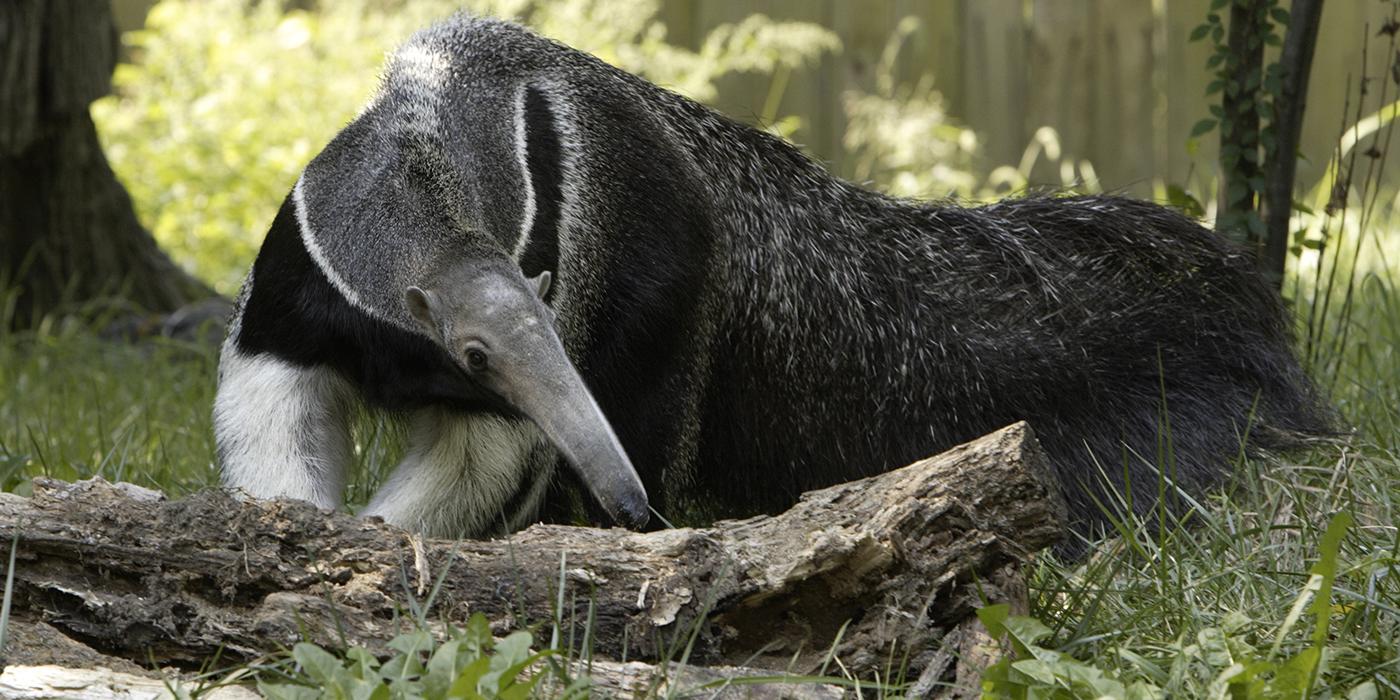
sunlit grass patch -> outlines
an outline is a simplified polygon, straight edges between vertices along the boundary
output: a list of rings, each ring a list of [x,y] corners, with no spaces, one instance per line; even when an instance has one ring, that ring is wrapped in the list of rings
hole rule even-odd
[[[217,483],[210,412],[215,384],[216,347],[157,338],[137,343],[103,339],[84,323],[66,322],[43,325],[37,330],[0,336],[0,484],[6,491],[21,489],[35,475],[72,480],[98,475],[113,481],[128,481],[177,495]]]

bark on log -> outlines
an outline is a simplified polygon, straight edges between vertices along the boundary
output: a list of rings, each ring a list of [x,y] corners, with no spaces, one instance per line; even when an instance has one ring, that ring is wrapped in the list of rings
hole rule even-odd
[[[483,611],[500,631],[561,620],[564,639],[587,640],[596,657],[675,660],[688,642],[691,662],[810,672],[831,651],[855,674],[870,674],[907,661],[910,680],[934,657],[941,636],[980,606],[978,583],[1057,540],[1065,522],[1064,506],[1041,451],[1026,424],[1018,424],[909,467],[811,493],[783,514],[652,533],[542,525],[493,541],[424,541],[380,522],[320,511],[303,502],[244,503],[216,490],[173,501],[127,484],[38,482],[32,499],[0,494],[0,542],[18,536],[14,613],[20,620],[53,628],[99,652],[136,661],[195,666],[221,649],[225,659],[246,660],[306,638],[331,649],[350,643],[375,650],[407,626],[405,613],[439,583],[428,618],[460,624],[472,612]],[[11,662],[32,664],[22,649],[10,649]]]

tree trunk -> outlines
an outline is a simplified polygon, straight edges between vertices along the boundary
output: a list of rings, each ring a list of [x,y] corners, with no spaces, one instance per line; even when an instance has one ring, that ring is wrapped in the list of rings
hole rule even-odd
[[[812,672],[833,649],[845,668],[865,678],[907,658],[910,679],[936,660],[941,639],[1007,585],[1008,570],[1061,536],[1065,508],[1043,454],[1026,424],[1018,424],[907,468],[809,493],[782,515],[650,533],[540,525],[495,541],[425,541],[383,523],[323,512],[303,502],[241,503],[216,490],[173,502],[135,487],[92,481],[72,485],[39,481],[33,499],[0,494],[0,543],[18,536],[14,615],[101,654],[142,662],[195,666],[221,649],[225,660],[246,660],[307,638],[330,649],[354,644],[377,652],[404,627],[404,613],[432,595],[430,620],[460,624],[470,613],[483,612],[499,630],[560,623],[564,639],[586,640],[594,655],[616,659],[676,660],[687,647],[691,662]],[[10,651],[14,663],[46,663],[26,656],[23,644]]]
[[[120,297],[147,311],[171,311],[191,300],[213,294],[171,262],[137,221],[128,195],[107,164],[89,114],[89,103],[108,92],[118,46],[109,2],[102,0],[5,0],[0,3],[0,291],[16,289],[14,316],[0,321],[23,326],[67,305]]]
[[[1217,229],[1257,251],[1262,230],[1258,230],[1257,199],[1260,172],[1260,121],[1257,104],[1262,75],[1265,20],[1261,0],[1231,0],[1227,39],[1228,53],[1222,102],[1223,115],[1220,124],[1220,145],[1222,208],[1217,220]]]
[[[1274,126],[1275,147],[1268,169],[1264,206],[1266,233],[1259,266],[1264,275],[1277,285],[1282,283],[1289,241],[1296,168],[1311,67],[1321,18],[1323,0],[1293,0],[1290,12],[1290,19],[1279,58],[1280,74],[1280,94],[1275,103]]]

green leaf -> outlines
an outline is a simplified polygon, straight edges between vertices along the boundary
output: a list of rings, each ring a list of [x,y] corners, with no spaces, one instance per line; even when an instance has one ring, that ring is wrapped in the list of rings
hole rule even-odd
[[[463,647],[469,658],[474,658],[487,652],[494,643],[494,638],[491,632],[489,619],[482,613],[477,612],[470,617],[464,630],[461,639]]]
[[[435,696],[445,695],[455,680],[458,672],[465,662],[459,658],[461,642],[455,639],[443,643],[434,651],[426,666],[426,672],[422,678],[426,692],[430,695]]]
[[[511,666],[530,657],[530,647],[533,642],[532,636],[528,631],[520,630],[510,634],[495,644],[495,656],[502,661],[504,665]]]
[[[318,689],[298,685],[265,683],[260,681],[258,685],[258,693],[269,700],[319,700],[321,693]]]
[[[1274,22],[1281,26],[1288,26],[1290,22],[1290,16],[1288,11],[1281,7],[1275,7],[1270,10],[1270,15]]]
[[[390,700],[391,692],[389,688],[378,680],[356,680],[351,683],[349,700]]]
[[[1193,29],[1190,35],[1188,41],[1195,42],[1205,38],[1208,34],[1210,30],[1210,24],[1201,24]]]
[[[976,614],[979,620],[987,629],[990,635],[995,638],[1008,634],[1004,623],[1010,614],[1010,608],[1008,604],[995,604],[978,609]]]
[[[417,678],[423,674],[424,670],[417,654],[400,654],[391,658],[382,665],[379,670],[380,677],[391,682]]]
[[[362,679],[375,679],[379,677],[377,671],[379,664],[378,659],[364,648],[352,647],[345,652],[347,664],[347,669],[354,677]]]
[[[313,644],[303,642],[295,645],[293,649],[293,657],[311,679],[323,685],[348,685],[351,676],[337,657]]]
[[[1014,661],[1011,666],[1018,672],[1027,676],[1030,680],[1049,686],[1056,686],[1058,666],[1036,659]]]
[[[1197,218],[1203,217],[1205,213],[1204,208],[1198,200],[1179,185],[1173,184],[1167,186],[1167,196],[1169,204],[1190,216]]]
[[[387,647],[405,654],[412,654],[429,651],[434,647],[434,640],[428,631],[420,629],[398,635],[389,641]]]
[[[1340,545],[1353,521],[1352,515],[1345,510],[1333,516],[1322,538],[1319,561],[1312,567],[1311,573],[1321,576],[1323,580],[1322,586],[1314,599],[1312,610],[1316,618],[1313,642],[1317,647],[1323,646],[1326,641],[1331,609],[1331,590],[1337,573]]]
[[[1217,123],[1216,119],[1205,118],[1197,122],[1192,128],[1190,133],[1190,137],[1197,137],[1210,131],[1216,127]]]
[[[519,683],[518,679],[524,670],[547,656],[553,655],[553,651],[549,650],[530,655],[500,672],[497,692],[500,696],[508,690],[517,686],[526,684],[533,685],[533,682]],[[534,678],[539,679],[541,674],[536,674]]]
[[[481,656],[467,664],[458,674],[448,691],[446,698],[459,698],[467,700],[476,700],[483,697],[479,687],[481,680],[490,670],[491,657],[487,656]]]
[[[1268,684],[1269,697],[1305,697],[1308,693],[1313,673],[1321,659],[1322,648],[1314,646],[1304,650],[1278,667],[1273,678]]]
[[[543,673],[538,673],[525,682],[513,683],[499,691],[498,695],[498,700],[526,700],[530,698],[535,687],[545,676]]]

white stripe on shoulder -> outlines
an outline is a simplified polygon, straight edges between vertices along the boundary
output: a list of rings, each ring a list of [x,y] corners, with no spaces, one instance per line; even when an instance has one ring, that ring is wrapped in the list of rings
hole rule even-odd
[[[298,178],[293,190],[293,197],[300,238],[306,250],[331,283],[352,306],[372,316],[376,316],[369,307],[362,302],[359,296],[337,272],[331,265],[324,251],[316,239],[309,221],[304,195],[304,174]]]
[[[524,194],[524,206],[520,234],[513,252],[515,258],[518,262],[528,243],[536,211],[536,205],[532,179],[528,164],[528,152],[526,120],[526,99],[528,86],[523,85],[517,90],[515,109],[516,155],[522,178]]]

